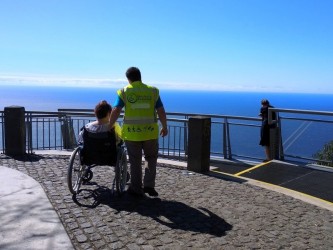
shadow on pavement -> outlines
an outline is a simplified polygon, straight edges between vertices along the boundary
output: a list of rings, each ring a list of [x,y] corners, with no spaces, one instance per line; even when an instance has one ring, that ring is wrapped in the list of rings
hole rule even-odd
[[[92,190],[83,189],[79,194],[73,196],[73,201],[80,206],[88,207],[93,209],[102,204],[109,206],[116,214],[124,211],[128,212],[130,217],[130,213],[137,213],[142,216],[149,217],[161,224],[170,228],[209,234],[219,237],[224,236],[226,232],[232,229],[232,225],[228,223],[223,219],[208,209],[203,207],[195,208],[179,201],[167,200],[163,200],[159,198],[139,198],[131,196],[125,192],[122,196],[114,195],[110,189],[99,185],[96,189]]]
[[[44,159],[44,157],[40,155],[30,154],[26,154],[22,155],[7,155],[3,158],[6,159],[13,159],[17,161],[18,161],[27,162],[25,161],[33,162],[37,162],[42,159]]]
[[[92,208],[96,208],[98,206],[102,203],[103,204],[110,201],[114,196],[112,192],[113,191],[108,188],[103,186],[98,186],[97,184],[97,188],[92,190],[93,189],[81,189],[79,193],[72,196],[73,201],[78,205],[82,207]]]

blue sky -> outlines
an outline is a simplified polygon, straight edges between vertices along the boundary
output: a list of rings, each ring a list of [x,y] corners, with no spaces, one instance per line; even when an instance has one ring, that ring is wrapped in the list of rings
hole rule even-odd
[[[176,89],[180,88],[231,91],[288,92],[333,93],[333,1],[327,0],[139,0],[0,0],[0,84],[24,84],[92,86],[122,86],[126,81],[124,73],[129,66],[136,66],[141,69],[144,82],[154,85],[162,89]]]

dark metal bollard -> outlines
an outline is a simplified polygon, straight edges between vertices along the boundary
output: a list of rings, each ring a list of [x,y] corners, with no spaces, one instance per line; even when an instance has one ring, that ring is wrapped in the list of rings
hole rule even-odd
[[[7,155],[18,156],[26,154],[26,140],[25,117],[25,108],[20,106],[12,106],[4,108],[4,119],[5,141],[5,154]]]
[[[210,153],[211,131],[211,117],[196,116],[189,118],[189,127],[188,150],[188,158],[187,169],[190,171],[198,172],[200,173],[209,172],[210,162]]]
[[[69,149],[74,149],[77,145],[77,141],[75,137],[75,134],[73,126],[72,121],[69,117],[67,117],[62,120],[61,131],[62,131],[63,143],[63,148],[68,150]]]

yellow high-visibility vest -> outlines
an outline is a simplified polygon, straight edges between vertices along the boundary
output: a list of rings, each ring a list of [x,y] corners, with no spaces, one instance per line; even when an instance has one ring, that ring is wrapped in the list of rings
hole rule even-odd
[[[125,111],[122,129],[122,137],[124,140],[135,141],[143,141],[153,139],[157,139],[159,135],[156,111],[155,108],[156,100],[157,102],[159,96],[159,92],[157,88],[147,85],[139,81],[137,81],[128,85],[124,88],[117,91],[118,96],[122,99],[125,105]]]

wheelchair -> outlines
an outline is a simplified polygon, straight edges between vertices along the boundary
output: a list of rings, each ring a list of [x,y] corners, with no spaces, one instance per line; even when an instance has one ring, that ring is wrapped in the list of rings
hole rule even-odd
[[[93,177],[92,167],[100,166],[113,166],[115,171],[114,178],[112,184],[112,193],[114,193],[114,189],[116,186],[116,190],[119,196],[125,191],[126,184],[130,179],[127,162],[127,151],[122,141],[116,145],[116,136],[114,130],[100,133],[92,133],[83,128],[83,139],[84,143],[77,146],[71,154],[68,166],[67,181],[69,191],[74,195],[80,192],[81,185],[89,182]]]

